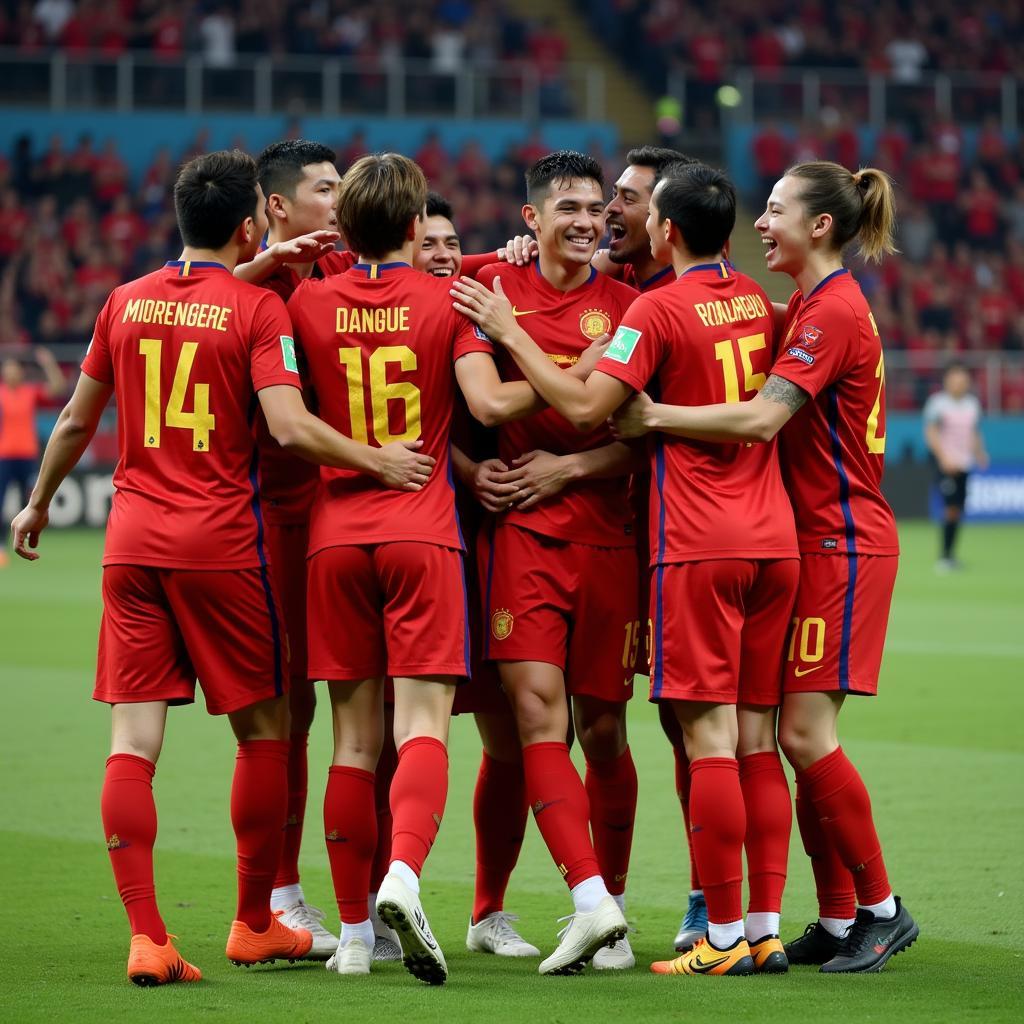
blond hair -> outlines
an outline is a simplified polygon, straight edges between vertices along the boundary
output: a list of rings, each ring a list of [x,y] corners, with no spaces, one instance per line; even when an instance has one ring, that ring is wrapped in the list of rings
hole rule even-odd
[[[894,242],[895,222],[895,201],[892,181],[885,172],[875,168],[861,168],[855,173],[838,164],[826,161],[812,161],[793,166],[786,171],[786,175],[798,178],[805,183],[799,198],[808,216],[812,218],[828,212],[833,217],[833,236],[835,247],[840,250],[856,239],[861,257],[879,263],[883,255],[897,252]]]
[[[363,156],[349,168],[342,180],[336,209],[339,226],[349,248],[358,254],[370,257],[379,257],[401,248],[406,240],[410,221],[423,214],[427,197],[427,181],[421,169],[412,159],[396,153],[380,153]]]

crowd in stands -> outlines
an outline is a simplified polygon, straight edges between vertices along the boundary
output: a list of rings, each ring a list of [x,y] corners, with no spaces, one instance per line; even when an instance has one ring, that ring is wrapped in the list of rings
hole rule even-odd
[[[749,196],[752,210],[764,201],[771,185],[790,162],[836,156],[849,166],[869,162],[887,168],[900,186],[899,257],[858,270],[888,349],[924,354],[924,364],[934,363],[934,354],[997,349],[1024,350],[1024,145],[1012,150],[997,130],[982,130],[968,160],[955,126],[937,125],[932,139],[915,147],[895,128],[880,134],[874,153],[860,153],[857,138],[806,133],[794,138],[768,126],[753,140],[753,160],[761,178],[760,194]],[[56,136],[42,153],[33,151],[27,139],[0,161],[0,353],[41,344],[87,344],[98,309],[113,286],[177,256],[180,248],[171,201],[171,186],[180,161],[210,145],[202,132],[182,153],[161,148],[141,177],[133,179],[112,141],[98,146],[88,135],[67,146]],[[536,134],[495,162],[473,142],[450,154],[433,134],[413,153],[436,188],[452,200],[465,252],[487,252],[521,231],[522,171],[548,149]],[[913,408],[921,400],[910,376],[903,376],[891,384],[890,403],[893,408]],[[334,143],[342,170],[366,150],[364,137],[359,133]],[[1003,408],[1024,410],[1024,380],[1004,372]],[[618,154],[597,153],[613,182],[620,166]]]
[[[616,54],[654,90],[664,90],[666,71],[680,69],[698,82],[717,88],[732,65],[750,66],[764,77],[787,68],[856,68],[887,73],[900,83],[913,84],[928,70],[988,72],[1020,76],[1024,71],[1024,7],[1016,0],[987,0],[973,5],[954,0],[915,0],[838,4],[822,0],[668,0],[577,0],[577,4],[603,38],[616,40]]]

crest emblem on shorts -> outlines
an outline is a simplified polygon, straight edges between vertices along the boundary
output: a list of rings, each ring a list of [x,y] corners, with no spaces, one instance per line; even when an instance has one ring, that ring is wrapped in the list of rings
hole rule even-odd
[[[496,640],[504,640],[511,634],[514,623],[514,618],[508,609],[500,608],[494,611],[491,620],[491,628],[492,634]]]
[[[612,325],[611,318],[605,311],[597,309],[588,309],[580,316],[580,329],[583,336],[592,340],[612,331]]]

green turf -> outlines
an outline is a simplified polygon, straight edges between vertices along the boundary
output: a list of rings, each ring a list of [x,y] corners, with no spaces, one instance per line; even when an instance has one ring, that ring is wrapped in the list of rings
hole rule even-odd
[[[539,978],[534,961],[510,962],[464,952],[473,863],[470,801],[480,749],[470,720],[453,723],[451,789],[444,828],[428,863],[423,899],[452,970],[449,985],[436,991],[414,982],[398,965],[382,965],[367,979],[341,979],[312,964],[241,971],[226,964],[222,947],[233,909],[232,843],[227,810],[233,747],[226,724],[195,708],[174,710],[156,784],[161,820],[156,874],[164,915],[187,955],[205,970],[204,984],[140,991],[122,979],[129,934],[109,869],[98,816],[98,796],[107,739],[107,711],[89,700],[99,602],[99,534],[51,532],[43,538],[43,560],[0,570],[0,672],[4,702],[0,733],[5,782],[0,850],[0,1012],[4,1020],[319,1021],[332,1018],[520,1022],[633,1020],[782,1021],[1015,1021],[1024,1018],[1024,738],[1024,528],[969,528],[963,539],[964,574],[935,577],[933,529],[916,524],[902,529],[904,553],[879,701],[852,700],[843,718],[843,740],[871,789],[891,877],[922,927],[922,939],[878,976],[826,978],[807,968],[774,979],[667,979],[648,974],[647,963],[668,954],[688,884],[669,753],[650,704],[634,701],[630,730],[642,788],[629,893],[637,971],[562,979]],[[569,911],[567,895],[532,826],[509,895],[508,908],[522,914],[522,932],[546,952],[554,946],[557,917]],[[329,751],[329,727],[322,719],[311,742],[312,789],[302,872],[308,898],[326,908],[332,904],[317,810]],[[795,836],[783,934],[797,933],[814,914],[810,875]]]

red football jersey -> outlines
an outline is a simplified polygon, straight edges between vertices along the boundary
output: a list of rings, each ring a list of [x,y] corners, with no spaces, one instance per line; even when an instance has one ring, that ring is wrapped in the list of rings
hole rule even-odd
[[[108,523],[103,565],[132,564],[181,569],[226,569],[259,567],[265,563],[252,419],[258,390],[275,384],[300,387],[290,323],[279,297],[238,279],[218,263],[171,262],[162,269],[114,290],[98,316],[93,339],[81,369],[92,378],[115,385],[120,456],[113,479],[116,490]]]
[[[779,357],[771,372],[799,386],[812,397],[781,430],[782,471],[794,506],[801,552],[898,554],[898,539],[894,516],[880,489],[884,465],[885,435],[885,384],[883,352],[877,326],[858,284],[846,269],[829,274],[805,299],[799,291],[791,298]]]
[[[773,307],[758,283],[720,263],[694,266],[667,287],[637,299],[626,313],[611,346],[596,368],[640,391],[650,387],[659,402],[687,406],[749,400],[765,382],[773,361]],[[709,443],[656,432],[653,436],[649,524],[652,565],[707,559],[772,559],[798,556],[793,514],[780,472],[776,444]]]
[[[342,434],[377,447],[393,442],[423,440],[421,451],[437,460],[427,484],[418,492],[391,490],[366,474],[324,466],[311,518],[310,554],[337,545],[419,541],[460,549],[464,546],[455,511],[449,453],[452,410],[455,398],[454,359],[481,346],[473,325],[453,309],[447,280],[419,273],[406,263],[358,264],[344,274],[301,283],[288,305],[318,399],[320,416]]]
[[[676,279],[673,266],[668,266],[663,268],[644,280],[640,282],[635,267],[631,264],[624,264],[621,281],[640,292],[643,293],[661,288],[673,283]]]
[[[614,331],[636,294],[635,290],[592,269],[588,282],[569,292],[558,291],[541,275],[538,261],[524,267],[500,265],[486,267],[477,274],[479,282],[491,288],[494,278],[499,276],[521,326],[557,366],[572,367],[595,338]],[[633,517],[628,497],[628,477],[606,480],[587,480],[568,486],[558,494],[525,511],[514,509],[504,514],[504,521],[556,539],[606,547],[633,547]],[[560,456],[605,446],[614,439],[605,424],[586,435],[579,432],[555,410],[549,409],[499,427],[499,453],[505,462],[532,450],[543,450]],[[503,380],[525,379],[511,355],[500,346],[495,346],[495,357]]]

